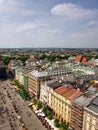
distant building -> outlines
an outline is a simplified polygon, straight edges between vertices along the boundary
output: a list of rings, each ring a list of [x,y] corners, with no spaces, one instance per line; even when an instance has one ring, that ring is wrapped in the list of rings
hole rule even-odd
[[[0,61],[0,80],[8,79],[7,78],[7,72],[6,67],[2,61]]]
[[[76,60],[76,62],[80,62],[84,63],[87,62],[87,58],[86,58],[81,55],[77,55],[76,58],[75,62]]]
[[[53,67],[53,66],[48,69],[46,69],[46,71],[51,78],[52,79],[64,79],[66,76],[71,75],[72,75],[72,71],[69,67],[61,66],[57,67],[55,66]]]
[[[87,58],[83,57],[81,62],[83,63],[87,62]]]
[[[34,54],[31,54],[30,57],[30,59],[36,59],[38,57]]]
[[[19,67],[23,67],[22,61],[18,60],[17,61],[13,60],[11,60],[8,65],[8,71],[9,69],[12,73],[14,77],[15,75],[15,69]]]
[[[77,62],[81,62],[82,61],[82,57],[84,56],[81,55],[77,55],[76,58],[75,62],[76,61]]]

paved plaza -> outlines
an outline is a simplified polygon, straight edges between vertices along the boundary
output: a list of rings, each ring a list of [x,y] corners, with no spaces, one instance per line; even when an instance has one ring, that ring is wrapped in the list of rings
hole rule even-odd
[[[1,112],[0,121],[0,130],[47,130],[42,124],[41,122],[32,111],[28,107],[26,103],[17,92],[15,88],[10,84],[9,80],[5,81],[0,82],[0,114]]]

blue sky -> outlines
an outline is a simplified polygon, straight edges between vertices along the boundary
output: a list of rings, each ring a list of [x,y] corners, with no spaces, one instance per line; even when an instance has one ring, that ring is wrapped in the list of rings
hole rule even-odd
[[[98,48],[98,0],[0,0],[0,48],[6,48],[33,47],[62,47],[66,48],[69,47],[73,48],[77,47]]]

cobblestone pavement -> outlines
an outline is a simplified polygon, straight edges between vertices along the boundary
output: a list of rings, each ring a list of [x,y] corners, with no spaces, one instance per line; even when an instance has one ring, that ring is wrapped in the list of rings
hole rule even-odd
[[[6,129],[0,129],[1,130],[19,130],[23,130],[23,126],[24,127],[28,130],[47,130],[42,124],[41,122],[32,111],[28,108],[27,104],[21,97],[17,92],[14,87],[10,84],[9,80],[6,81],[4,81],[0,83],[0,87],[1,85],[0,89],[3,91],[0,91],[3,95],[3,99],[5,97],[4,101],[6,101],[6,103],[5,103],[6,105],[2,104],[2,106],[9,112],[7,112],[9,117],[11,118],[7,119],[9,118],[4,118],[6,119],[5,122],[6,120],[5,128],[7,125],[10,127]],[[13,122],[12,123],[10,125],[9,120]],[[11,129],[11,125],[12,124],[13,124],[12,126],[15,126],[13,127],[12,128],[13,129]],[[2,103],[2,99],[0,100],[1,102]],[[8,120],[8,123],[7,122]]]

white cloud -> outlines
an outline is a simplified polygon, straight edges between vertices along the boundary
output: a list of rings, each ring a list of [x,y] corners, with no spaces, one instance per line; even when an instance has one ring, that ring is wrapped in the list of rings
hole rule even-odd
[[[42,28],[38,29],[38,33],[42,35],[51,35],[49,34],[53,35],[57,35],[58,34],[59,35],[63,32],[59,29],[53,28],[46,27],[48,28]]]
[[[98,10],[93,10],[81,8],[81,7],[74,4],[69,3],[65,3],[63,4],[59,4],[55,6],[51,9],[51,13],[54,15],[63,16],[67,18],[76,19],[88,18],[92,16],[97,13],[98,15]]]
[[[2,17],[18,19],[24,17],[25,16],[29,16],[37,14],[37,12],[35,10],[31,9],[30,9],[25,5],[25,1],[24,3],[21,3],[21,1],[16,0],[18,1],[14,0],[1,0],[0,5],[1,5],[0,8],[0,16]]]
[[[0,6],[4,4],[5,2],[5,0],[0,0]]]
[[[29,31],[37,28],[39,26],[32,22],[25,22],[25,23],[18,26],[16,26],[16,32],[21,32],[26,31],[30,30]]]
[[[98,11],[97,10],[89,9],[84,9],[74,4],[68,3],[70,4],[61,4],[57,5],[53,8],[51,10],[52,15],[49,14],[49,7],[47,10],[43,8],[43,9],[39,7],[35,4],[29,4],[34,2],[23,0],[1,0],[0,3],[0,47],[73,47],[86,46],[90,47],[91,44],[93,48],[92,42],[96,47],[98,39],[97,33],[98,35],[98,28],[97,15]],[[44,4],[44,2],[42,6],[46,6]],[[77,21],[72,21],[74,19]],[[68,19],[69,21],[65,20]],[[60,17],[57,16],[62,16]]]
[[[93,20],[88,22],[84,25],[84,29],[85,27],[88,28],[98,28],[98,21]]]

